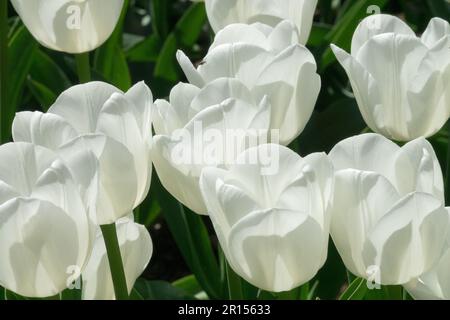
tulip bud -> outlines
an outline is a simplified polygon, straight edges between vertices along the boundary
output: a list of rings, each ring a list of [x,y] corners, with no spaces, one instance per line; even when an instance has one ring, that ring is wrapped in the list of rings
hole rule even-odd
[[[432,19],[422,37],[418,38],[409,26],[397,17],[386,15],[373,15],[362,21],[353,35],[351,55],[332,44],[332,48],[337,58],[348,74],[353,91],[363,117],[368,126],[374,131],[392,139],[400,141],[409,141],[422,136],[427,137],[431,136],[441,129],[450,116],[450,59],[449,51],[450,41],[450,26],[447,21],[437,18]]]
[[[125,94],[116,88],[105,83],[97,82],[92,82],[87,84],[75,86],[62,93],[57,100],[50,108],[47,114],[26,112],[18,113],[13,124],[13,135],[14,141],[22,141],[35,143],[52,149],[68,162],[72,162],[80,151],[91,150],[95,155],[99,163],[100,179],[98,185],[92,187],[98,189],[96,222],[100,225],[109,224],[126,215],[139,205],[145,198],[149,191],[151,176],[150,148],[152,135],[151,128],[151,108],[153,104],[152,94],[147,86],[142,82],[137,84]]]
[[[374,280],[379,284],[388,285],[405,284],[433,267],[440,257],[446,241],[450,224],[449,215],[444,207],[443,180],[439,163],[431,145],[423,138],[412,141],[401,148],[389,140],[378,134],[366,134],[344,140],[335,146],[329,155],[336,169],[334,195],[331,207],[332,220],[331,225],[331,236],[347,268],[357,276]]]
[[[329,217],[328,210],[333,184],[333,171],[331,163],[325,154],[312,154],[303,158],[287,148],[279,145],[271,144],[248,149],[239,156],[235,165],[226,170],[215,168],[207,168],[203,170],[200,180],[201,190],[222,249],[232,269],[247,281],[261,289],[273,292],[288,291],[305,283],[314,277],[326,260],[329,234]],[[273,167],[271,171],[264,171],[269,167]]]
[[[91,161],[94,156],[88,151],[78,153],[78,166],[69,168],[64,161],[49,149],[27,143],[11,143],[0,146],[0,224],[0,283],[7,289],[27,297],[48,297],[58,294],[67,288],[68,277],[72,275],[72,270],[83,270],[91,251],[93,240],[93,227],[89,215],[89,204],[84,202],[81,190],[90,184],[83,185],[74,179],[74,176],[84,175],[86,183],[97,178],[95,174],[91,176],[92,172],[96,173],[95,161]],[[81,166],[85,167],[80,173],[72,170]]]
[[[103,44],[111,35],[119,19],[123,5],[124,0],[12,0],[11,1],[14,7],[28,29],[39,42],[46,47],[58,51],[70,53],[81,53],[91,51]]]
[[[217,32],[229,25],[235,23],[242,23],[249,24],[259,22],[270,26],[274,26],[283,20],[289,20],[294,23],[300,35],[299,42],[304,45],[308,41],[318,0],[220,0],[204,0],[209,21],[215,32]]]

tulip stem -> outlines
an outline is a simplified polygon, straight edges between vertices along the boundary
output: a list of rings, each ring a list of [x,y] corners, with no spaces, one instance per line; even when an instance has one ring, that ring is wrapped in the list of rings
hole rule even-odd
[[[86,53],[76,54],[75,57],[77,67],[77,71],[80,83],[86,83],[90,81],[91,79],[90,63],[89,52]]]
[[[242,287],[242,281],[240,277],[233,271],[228,262],[226,262],[226,271],[228,287],[229,295],[229,299],[232,300],[243,300]]]
[[[126,279],[123,264],[121,253],[116,230],[116,226],[114,223],[107,225],[102,225],[101,230],[103,235],[107,253],[114,288],[115,296],[117,300],[126,300],[129,298]]]
[[[8,40],[8,1],[0,1],[0,143],[6,142],[7,137],[5,133],[7,130],[7,117],[5,116],[7,108],[7,91],[8,79],[7,62]]]

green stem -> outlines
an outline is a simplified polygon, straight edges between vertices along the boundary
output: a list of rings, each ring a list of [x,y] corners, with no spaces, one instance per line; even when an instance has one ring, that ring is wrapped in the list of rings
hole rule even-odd
[[[107,253],[114,288],[115,294],[117,300],[126,300],[129,298],[125,274],[116,230],[116,224],[111,224],[109,225],[102,225],[101,230],[103,235]]]
[[[8,1],[0,1],[0,143],[4,143],[8,138],[4,132],[6,132],[7,123],[7,119],[4,115],[6,114],[7,106],[7,89],[8,79],[7,62],[8,40]]]
[[[229,299],[232,300],[243,300],[242,282],[240,277],[233,271],[228,262],[226,264],[227,284],[228,282]]]
[[[91,80],[90,63],[89,52],[85,52],[87,53],[76,54],[75,57],[77,67],[77,71],[80,83],[86,83],[90,81]]]

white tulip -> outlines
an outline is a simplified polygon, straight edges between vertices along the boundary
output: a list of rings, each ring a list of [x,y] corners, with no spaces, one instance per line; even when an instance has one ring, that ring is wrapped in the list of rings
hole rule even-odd
[[[336,170],[334,196],[331,208],[332,219],[331,226],[331,236],[347,268],[354,274],[380,284],[390,285],[404,284],[430,270],[440,257],[445,244],[450,225],[448,212],[444,206],[443,179],[438,160],[431,145],[423,138],[412,141],[401,148],[389,140],[378,134],[366,134],[344,140],[335,146],[329,155]]]
[[[270,120],[270,106],[266,97],[259,101],[254,101],[247,88],[238,80],[226,78],[222,78],[213,81],[201,89],[189,84],[181,83],[174,87],[170,95],[170,102],[159,100],[155,102],[154,125],[156,134],[152,149],[152,160],[162,184],[173,196],[193,211],[199,214],[206,214],[206,208],[199,189],[199,179],[202,169],[208,166],[222,166],[226,167],[233,163],[238,154],[250,145],[245,142],[246,138],[255,137],[255,144],[268,143],[268,131]]]
[[[313,278],[326,261],[329,233],[329,217],[328,210],[333,184],[333,169],[330,161],[325,154],[312,154],[303,158],[287,148],[279,145],[269,144],[249,149],[240,155],[236,165],[227,170],[216,168],[207,168],[203,170],[200,181],[201,190],[221,246],[228,261],[233,270],[247,281],[261,289],[273,292],[287,291],[299,286]],[[268,175],[264,171],[267,167],[276,165],[277,170]]]
[[[204,0],[209,21],[215,32],[218,32],[228,25],[236,23],[244,23],[249,24],[258,22],[266,24],[270,26],[274,26],[283,20],[289,20],[294,23],[300,35],[299,42],[305,45],[308,40],[312,26],[318,0],[220,0]]]
[[[332,44],[332,48],[337,58],[348,74],[357,101],[363,117],[368,126],[374,131],[392,139],[400,141],[409,141],[422,136],[428,137],[439,131],[449,118],[450,112],[450,56],[448,52],[450,44],[450,26],[447,21],[437,18],[432,19],[422,37],[418,38],[408,25],[398,18],[390,15],[374,15],[363,20],[353,35],[351,55]]]
[[[95,49],[104,43],[111,35],[119,19],[123,5],[124,0],[15,0],[11,0],[14,7],[28,29],[37,40],[44,46],[54,50],[70,53],[81,53],[90,51]]]
[[[13,124],[13,135],[14,141],[23,141],[41,145],[54,150],[68,162],[72,162],[79,152],[87,149],[92,151],[98,159],[100,165],[97,204],[97,223],[101,225],[114,223],[117,219],[125,216],[140,204],[145,198],[149,190],[152,172],[150,157],[151,133],[151,112],[153,101],[151,90],[142,82],[137,84],[124,94],[116,88],[105,83],[97,82],[92,82],[87,84],[75,86],[62,93],[46,114],[35,112],[23,112],[17,114]]]
[[[233,78],[238,80],[247,88],[254,100],[260,101],[266,94],[272,107],[271,121],[270,128],[279,130],[280,144],[287,145],[300,135],[311,116],[321,88],[321,78],[316,72],[317,67],[314,57],[306,47],[298,44],[298,33],[293,24],[287,21],[283,21],[273,28],[265,25],[259,24],[248,25],[238,24],[228,26],[217,34],[209,52],[202,63],[196,68],[180,50],[177,54],[177,59],[190,83],[200,88],[215,80],[222,78]]]
[[[135,223],[132,213],[129,217],[120,218],[116,223],[117,233],[129,294],[131,292],[136,280],[143,272],[146,268],[151,258],[153,250],[152,240],[145,226]],[[82,274],[83,283],[82,290],[82,300],[111,300],[115,299],[114,289],[105,244],[100,228],[99,227],[91,256]]]
[[[48,149],[27,143],[10,143],[0,146],[0,285],[23,296],[30,297],[46,297],[58,294],[68,287],[70,277],[78,278],[90,255],[94,236],[92,232],[94,228],[89,217],[90,211],[88,203],[84,203],[81,188],[90,184],[89,179],[96,179],[96,166],[95,157],[88,151],[78,153],[79,168],[83,167],[82,172],[76,172],[68,168],[61,158]],[[84,175],[88,183],[83,187],[74,179],[74,175]]]

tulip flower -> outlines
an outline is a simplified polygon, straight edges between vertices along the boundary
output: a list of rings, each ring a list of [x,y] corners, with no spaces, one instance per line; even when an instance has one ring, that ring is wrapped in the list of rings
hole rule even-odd
[[[123,262],[128,291],[131,292],[136,280],[146,268],[152,255],[153,247],[151,238],[145,226],[135,223],[132,213],[130,216],[119,219],[116,223],[117,232],[120,249]],[[114,300],[115,296],[105,244],[105,243],[99,227],[93,248],[92,254],[82,274],[83,283],[82,290],[82,296],[83,300]]]
[[[200,88],[219,78],[233,78],[239,80],[247,88],[254,100],[261,100],[263,96],[267,95],[272,106],[271,123],[270,127],[279,131],[280,144],[287,145],[293,141],[303,130],[311,116],[320,91],[321,83],[320,77],[316,72],[317,67],[314,57],[306,47],[298,44],[298,33],[293,24],[287,21],[283,21],[273,28],[262,24],[245,25],[241,24],[230,25],[218,33],[204,61],[196,68],[180,50],[177,54],[177,58],[186,76],[190,83]]]
[[[123,5],[124,0],[35,0],[31,1],[27,0],[11,0],[14,7],[28,29],[36,39],[44,46],[54,50],[70,53],[82,53],[94,50],[105,42],[111,35],[119,19]]]
[[[318,0],[229,0],[225,1],[217,0],[204,0],[209,21],[213,29],[217,33],[228,25],[236,23],[244,23],[249,24],[259,22],[270,26],[274,26],[283,20],[289,20],[294,23],[300,35],[299,40],[300,44],[304,44],[308,41]]]
[[[416,300],[450,300],[450,278],[448,272],[450,265],[450,246],[448,245],[444,253],[436,266],[432,269],[419,277],[418,279],[414,279],[404,286],[411,296]]]
[[[149,190],[151,178],[150,146],[151,142],[151,110],[153,103],[151,91],[143,82],[137,84],[125,94],[114,87],[105,83],[97,82],[92,82],[87,84],[75,86],[62,93],[57,100],[50,108],[47,114],[27,112],[18,113],[13,124],[13,140],[29,142],[52,149],[65,159],[76,157],[77,153],[85,149],[92,150],[99,162],[99,179],[97,203],[97,223],[101,225],[110,224],[125,216],[140,204],[145,198]]]
[[[332,220],[331,225],[331,236],[348,270],[356,275],[384,285],[395,285],[404,284],[419,276],[433,267],[441,256],[450,226],[448,211],[444,208],[443,179],[438,160],[431,145],[423,138],[416,139],[401,148],[389,140],[378,134],[366,134],[344,140],[335,146],[329,155],[336,170],[334,196],[331,207]]]
[[[437,18],[432,19],[423,35],[419,39],[408,25],[398,18],[390,15],[373,15],[362,21],[353,35],[351,55],[332,44],[332,48],[337,58],[346,71],[350,79],[354,94],[365,122],[373,131],[395,140],[402,141],[409,141],[422,136],[427,137],[431,136],[441,129],[448,119],[450,114],[450,60],[448,52],[450,44],[450,26],[447,21]]]
[[[222,249],[232,269],[250,283],[261,289],[273,292],[287,291],[299,286],[313,278],[326,260],[329,234],[329,216],[328,211],[333,182],[333,170],[331,162],[325,154],[312,154],[303,158],[284,146],[269,144],[246,150],[240,155],[236,164],[227,170],[210,167],[203,170],[200,180],[201,190]],[[277,168],[271,172],[263,171],[269,167]]]
[[[67,288],[69,276],[79,277],[90,255],[94,237],[92,224],[90,218],[90,204],[85,202],[80,189],[89,187],[91,179],[96,179],[96,164],[94,156],[88,151],[81,151],[77,156],[78,166],[69,168],[64,161],[49,149],[27,143],[10,143],[0,146],[0,284],[7,289],[26,297],[48,297],[58,294]],[[73,176],[84,176],[86,184],[82,186]]]
[[[190,84],[181,83],[174,87],[170,95],[170,103],[161,99],[155,102],[154,123],[156,135],[153,140],[152,153],[152,160],[162,184],[173,196],[193,211],[199,214],[206,214],[206,208],[199,189],[199,178],[202,169],[208,166],[228,166],[233,163],[238,154],[247,148],[246,138],[255,137],[254,144],[268,143],[268,131],[270,120],[270,106],[266,98],[254,101],[246,87],[238,80],[226,78],[222,78],[213,81],[201,89]]]

